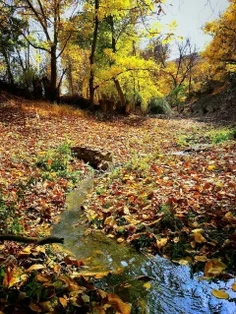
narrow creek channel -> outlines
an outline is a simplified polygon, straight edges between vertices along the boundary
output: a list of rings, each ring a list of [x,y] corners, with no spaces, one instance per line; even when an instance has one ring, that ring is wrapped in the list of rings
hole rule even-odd
[[[123,301],[130,303],[132,307],[131,313],[144,314],[196,314],[200,313],[213,314],[236,314],[236,309],[234,296],[230,288],[234,280],[211,282],[198,280],[200,273],[192,277],[189,267],[185,266],[178,266],[165,259],[158,256],[154,257],[147,257],[130,247],[123,244],[119,244],[113,239],[108,238],[101,231],[96,231],[85,236],[84,233],[88,227],[83,211],[80,208],[88,192],[93,186],[93,177],[89,177],[80,183],[79,188],[70,193],[67,198],[68,210],[62,213],[59,223],[52,229],[52,236],[64,237],[65,241],[64,248],[71,251],[75,255],[77,259],[86,261],[87,268],[81,272],[103,273],[107,271],[111,272],[111,274],[101,279],[96,279],[96,285],[106,291],[115,293],[119,295]],[[211,293],[211,289],[222,289],[228,293],[231,299],[227,300],[216,299]],[[145,288],[143,280],[139,280],[141,275],[149,279],[150,287]]]

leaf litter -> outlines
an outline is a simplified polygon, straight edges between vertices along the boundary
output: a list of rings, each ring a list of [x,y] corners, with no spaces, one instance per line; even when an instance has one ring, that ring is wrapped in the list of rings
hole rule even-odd
[[[101,229],[110,237],[116,237],[119,243],[126,242],[132,244],[138,249],[144,249],[153,254],[159,254],[181,264],[191,264],[195,270],[203,269],[206,277],[226,278],[235,271],[235,249],[236,245],[235,228],[236,221],[235,208],[236,163],[235,156],[235,142],[231,140],[214,146],[204,134],[212,129],[212,125],[186,120],[184,124],[177,120],[162,120],[153,118],[133,119],[133,116],[116,118],[105,121],[92,117],[67,113],[62,118],[41,107],[40,118],[36,121],[36,108],[33,103],[25,102],[22,111],[22,99],[9,103],[0,113],[0,130],[2,137],[0,149],[1,166],[0,171],[1,210],[8,214],[0,223],[1,233],[8,229],[9,233],[33,236],[38,236],[48,234],[53,223],[57,221],[61,211],[66,209],[65,204],[66,193],[76,184],[72,179],[71,173],[77,172],[80,179],[84,177],[90,172],[89,166],[71,156],[67,162],[65,172],[55,171],[51,168],[53,161],[48,154],[48,150],[54,150],[65,143],[71,143],[75,146],[84,145],[108,150],[113,153],[114,167],[110,172],[98,177],[94,188],[84,203],[83,207],[92,228]],[[42,247],[26,246],[6,241],[1,246],[0,262],[2,263],[0,277],[3,292],[0,297],[0,310],[11,313],[17,312],[25,306],[29,306],[33,312],[56,312],[61,313],[70,307],[79,307],[88,312],[92,307],[102,314],[111,308],[122,313],[129,313],[130,306],[122,302],[118,296],[110,295],[96,288],[89,279],[81,273],[85,261],[78,261],[66,253],[54,248],[43,250]],[[37,166],[38,156],[46,156],[47,171]],[[196,143],[207,145],[207,149],[191,150]],[[15,298],[13,304],[8,304],[6,299],[9,294]],[[221,295],[217,291],[212,294],[217,296]]]

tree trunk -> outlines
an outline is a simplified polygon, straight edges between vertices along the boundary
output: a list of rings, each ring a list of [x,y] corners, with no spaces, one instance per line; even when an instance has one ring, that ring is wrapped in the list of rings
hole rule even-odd
[[[56,45],[53,45],[51,48],[51,54],[50,52],[51,58],[51,69],[50,86],[50,100],[52,103],[55,102],[57,95],[57,66],[56,49]]]
[[[7,54],[6,49],[5,51],[4,47],[2,47],[2,53],[4,57],[6,63],[7,71],[8,80],[11,85],[14,84],[14,80],[13,75],[11,71],[10,61]]]
[[[114,80],[113,78],[118,94],[120,99],[121,107],[117,109],[119,110],[122,110],[123,107],[125,107],[126,103],[125,95],[124,94],[121,87],[119,82],[118,80],[114,78]]]
[[[73,83],[72,68],[72,63],[69,57],[68,58],[68,77],[67,75],[68,79],[69,87],[69,91],[72,96],[74,95],[74,87]]]
[[[113,80],[115,84],[120,100],[121,105],[120,108],[117,108],[120,112],[124,106],[125,108],[126,102],[126,100],[123,92],[119,82],[118,79],[114,78],[113,79]],[[112,15],[110,18],[111,31],[112,35],[112,49],[113,53],[116,53],[116,42],[114,34],[114,23]]]
[[[95,93],[94,86],[94,67],[93,69],[94,64],[95,50],[96,50],[98,31],[98,27],[99,21],[98,16],[99,4],[99,0],[95,0],[95,10],[94,29],[92,45],[91,52],[89,60],[90,60],[90,71],[89,86],[90,98],[91,108],[93,112],[94,110],[94,91]]]

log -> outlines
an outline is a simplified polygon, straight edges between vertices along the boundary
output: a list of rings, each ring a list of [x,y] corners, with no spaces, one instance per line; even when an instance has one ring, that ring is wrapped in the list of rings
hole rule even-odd
[[[102,152],[99,150],[86,147],[80,147],[76,146],[78,147],[72,147],[71,150],[74,155],[79,159],[83,160],[85,162],[90,164],[93,168],[101,170],[107,170],[112,164],[112,157],[111,153],[107,152]]]
[[[6,234],[7,235],[0,235],[0,241],[12,241],[26,243],[33,243],[37,245],[42,245],[56,243],[64,243],[64,238],[52,237],[39,238],[33,237],[26,237],[14,235],[10,235]]]

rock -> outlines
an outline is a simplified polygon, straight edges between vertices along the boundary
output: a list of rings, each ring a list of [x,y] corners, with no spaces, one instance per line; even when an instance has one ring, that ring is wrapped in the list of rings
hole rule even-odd
[[[93,168],[101,170],[106,170],[111,166],[113,162],[111,153],[109,152],[101,152],[100,150],[86,147],[72,147],[71,150],[74,155],[79,159],[81,159],[85,162],[90,164]]]

